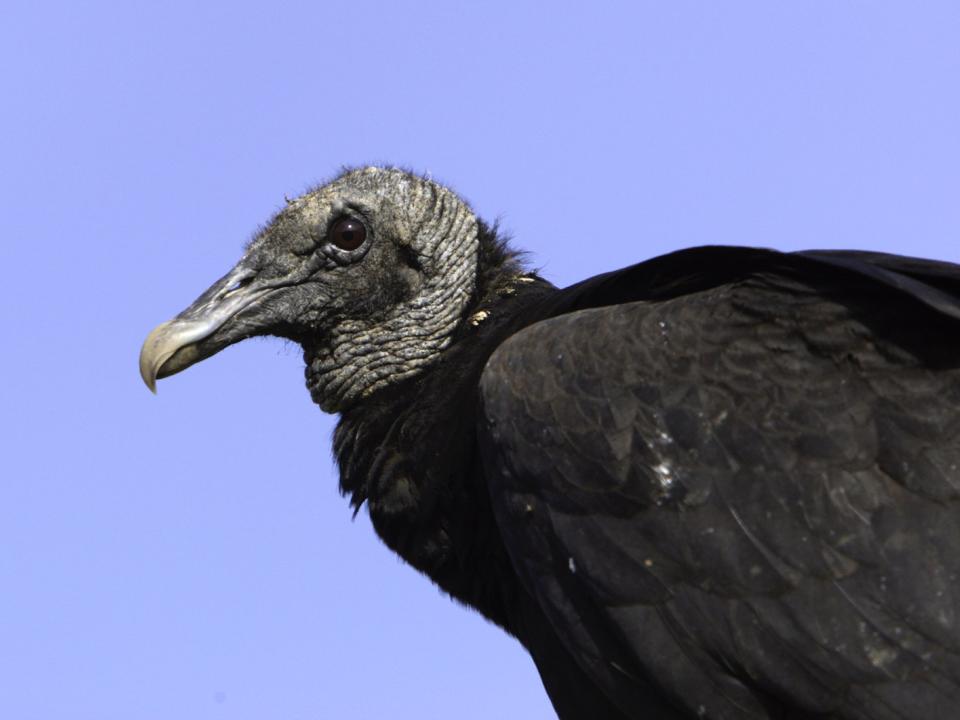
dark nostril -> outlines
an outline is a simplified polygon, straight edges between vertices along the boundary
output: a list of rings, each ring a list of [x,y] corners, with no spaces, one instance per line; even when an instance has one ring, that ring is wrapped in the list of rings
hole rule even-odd
[[[246,276],[236,281],[225,289],[223,294],[226,295],[230,294],[250,284],[253,280],[253,276]]]

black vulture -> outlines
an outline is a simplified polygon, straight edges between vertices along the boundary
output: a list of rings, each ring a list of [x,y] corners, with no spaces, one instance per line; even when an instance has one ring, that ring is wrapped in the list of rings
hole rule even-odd
[[[149,333],[139,363],[147,386],[252,335],[279,335],[303,346],[308,390],[321,409],[341,415],[333,438],[342,491],[356,510],[366,503],[375,529],[386,544],[445,591],[515,636],[529,651],[560,718],[822,718],[877,720],[958,716],[960,688],[960,266],[887,254],[847,251],[784,252],[714,245],[679,251],[559,289],[525,267],[519,256],[453,192],[433,181],[398,169],[370,167],[350,171],[288,203],[252,241],[238,264],[178,316]]]

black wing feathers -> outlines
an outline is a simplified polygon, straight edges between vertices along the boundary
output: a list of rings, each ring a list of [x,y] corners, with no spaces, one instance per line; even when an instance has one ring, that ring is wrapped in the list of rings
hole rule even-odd
[[[645,717],[644,698],[659,694],[693,717],[732,718],[823,717],[876,719],[950,716],[960,699],[960,345],[960,269],[950,265],[852,253],[792,255],[705,247],[587,281],[552,303],[552,317],[511,337],[493,355],[482,377],[485,459],[495,509],[513,564],[572,654],[628,717]]]
[[[616,271],[599,275],[567,288],[540,311],[549,316],[581,309],[645,300],[663,300],[739,281],[763,273],[775,273],[803,278],[831,277],[841,284],[852,275],[868,278],[875,284],[874,292],[886,288],[911,297],[949,317],[960,319],[960,265],[936,261],[864,251],[817,250],[786,254],[771,250],[725,246],[705,246],[674,252]]]
[[[960,320],[960,267],[947,263],[872,252],[827,250],[823,251],[808,251],[797,254],[859,273],[911,296],[943,314]]]

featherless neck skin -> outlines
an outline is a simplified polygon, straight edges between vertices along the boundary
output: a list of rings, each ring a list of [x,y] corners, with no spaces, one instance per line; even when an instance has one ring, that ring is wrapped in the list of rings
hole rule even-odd
[[[364,402],[348,404],[340,410],[340,419],[334,439],[334,450],[340,466],[341,491],[349,497],[355,510],[370,498],[394,493],[399,485],[386,478],[399,466],[385,458],[402,456],[412,460],[418,471],[404,470],[420,477],[413,484],[423,486],[422,468],[440,469],[428,458],[447,454],[462,439],[464,452],[473,452],[474,433],[446,424],[435,428],[425,420],[443,415],[438,409],[453,407],[470,416],[474,411],[477,382],[489,355],[499,343],[526,323],[525,316],[556,292],[556,288],[525,267],[520,257],[496,231],[479,220],[476,225],[476,254],[469,256],[471,275],[460,279],[455,286],[473,289],[458,316],[438,314],[417,326],[391,315],[388,320],[401,335],[393,340],[397,347],[418,345],[425,328],[443,327],[446,334],[433,340],[443,349],[430,358],[402,359],[411,370],[402,380],[391,376],[388,382],[378,382]],[[445,476],[438,484],[461,489],[462,483]],[[321,359],[308,347],[304,353],[316,366]],[[360,445],[379,448],[377,453],[358,452]],[[334,368],[327,378],[344,376]],[[460,439],[458,428],[466,431]],[[308,385],[312,370],[308,367]],[[384,467],[392,469],[384,475]]]
[[[476,287],[478,244],[478,221],[469,208],[450,191],[429,181],[409,177],[410,186],[403,189],[405,197],[405,258],[418,272],[406,282],[398,282],[396,277],[386,277],[376,292],[396,299],[382,313],[344,318],[330,325],[328,332],[317,340],[304,342],[307,385],[315,402],[328,412],[338,412],[386,387],[414,376],[424,370],[449,345],[454,330],[462,320]]]

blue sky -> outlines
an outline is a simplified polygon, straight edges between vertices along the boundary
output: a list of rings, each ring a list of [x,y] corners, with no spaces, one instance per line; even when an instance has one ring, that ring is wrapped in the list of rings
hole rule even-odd
[[[796,248],[869,248],[960,261],[960,5],[955,2],[635,2],[618,4],[366,2],[255,3],[35,2],[6,2],[0,32],[0,228],[4,261],[0,401],[0,718],[83,720],[552,717],[532,664],[513,640],[447,599],[378,543],[364,513],[354,520],[338,493],[328,445],[333,419],[313,407],[303,386],[300,352],[276,340],[250,341],[162,383],[154,398],[137,377],[137,353],[144,336],[231,267],[251,233],[291,195],[349,165],[382,161],[429,172],[458,189],[484,218],[500,220],[548,277],[561,284],[681,247],[712,242]]]

